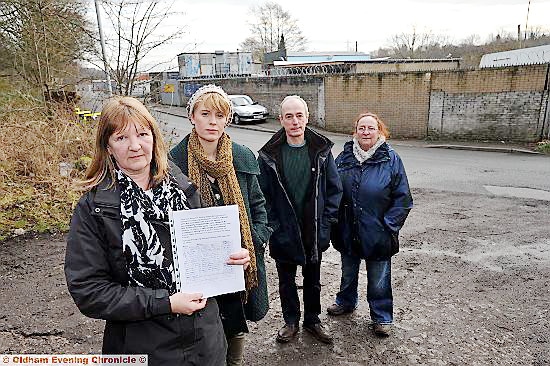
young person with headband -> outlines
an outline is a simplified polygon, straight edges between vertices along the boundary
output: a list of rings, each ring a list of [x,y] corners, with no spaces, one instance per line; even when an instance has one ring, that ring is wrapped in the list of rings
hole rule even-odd
[[[210,84],[199,88],[191,97],[187,105],[188,117],[193,126],[192,132],[170,151],[170,157],[183,172],[198,186],[203,203],[207,206],[215,206],[237,204],[239,208],[242,244],[250,253],[250,265],[245,272],[246,292],[226,294],[217,297],[222,321],[228,345],[226,365],[239,365],[243,364],[245,335],[248,331],[247,320],[258,321],[264,317],[269,307],[264,259],[264,249],[272,231],[267,225],[267,216],[265,208],[265,201],[257,180],[259,169],[254,155],[249,148],[232,142],[225,130],[231,120],[232,114],[231,102],[222,87]]]

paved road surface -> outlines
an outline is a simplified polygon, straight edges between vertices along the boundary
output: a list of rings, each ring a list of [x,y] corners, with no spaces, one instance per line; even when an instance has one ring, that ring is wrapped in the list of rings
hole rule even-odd
[[[393,145],[403,160],[406,168],[411,187],[470,193],[489,194],[550,200],[550,157],[542,155],[520,154],[429,148],[420,142],[408,142],[396,141]],[[271,133],[232,127],[230,126],[227,131],[234,141],[247,146],[255,153],[261,148],[270,137]],[[191,131],[191,123],[185,118],[162,113],[156,115],[165,130],[177,133],[169,135],[172,143],[176,142]],[[344,142],[349,141],[349,136],[332,133],[325,133],[334,143],[333,153],[335,157],[342,149]],[[513,188],[527,188],[530,190],[519,190]]]

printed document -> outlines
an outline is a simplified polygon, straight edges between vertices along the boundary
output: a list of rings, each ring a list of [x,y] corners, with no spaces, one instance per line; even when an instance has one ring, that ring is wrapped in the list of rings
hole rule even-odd
[[[238,252],[241,248],[241,240],[238,205],[231,205],[187,210],[175,211],[170,212],[170,223],[172,238],[172,246],[178,291],[189,293],[202,293],[205,298],[227,293],[239,292],[245,289],[243,265],[231,265],[225,264],[231,253]]]

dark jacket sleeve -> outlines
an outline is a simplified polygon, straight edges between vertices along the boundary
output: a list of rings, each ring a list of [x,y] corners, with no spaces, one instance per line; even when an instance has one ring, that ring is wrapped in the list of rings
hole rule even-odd
[[[168,160],[169,167],[170,169],[170,173],[175,179],[180,188],[182,189],[187,199],[190,208],[199,208],[204,207],[200,194],[197,187],[190,181],[186,174],[185,175],[177,164],[172,160]]]
[[[410,190],[407,177],[404,166],[399,156],[395,153],[393,157],[393,160],[391,176],[391,205],[384,215],[384,222],[386,226],[391,232],[396,233],[400,230],[413,206],[413,199]]]
[[[327,157],[326,182],[326,194],[327,194],[324,211],[324,214],[329,224],[335,224],[338,220],[338,212],[343,190],[342,185],[332,153],[329,153]]]
[[[127,321],[142,320],[156,316],[170,313],[169,292],[163,289],[155,290],[149,288],[124,286],[113,279],[108,248],[114,243],[107,243],[102,237],[98,223],[91,213],[91,206],[86,195],[79,202],[72,216],[70,230],[68,235],[65,262],[65,274],[69,291],[80,311],[85,315],[89,317],[115,321]]]
[[[260,171],[260,175],[258,177],[258,182],[265,199],[265,208],[267,213],[268,223],[273,232],[277,230],[280,226],[279,221],[275,213],[272,208],[272,204],[274,197],[273,193],[273,189],[275,184],[271,178],[271,170],[263,160],[258,156],[258,162]]]
[[[248,182],[249,201],[251,221],[252,228],[260,243],[255,243],[256,249],[259,245],[265,246],[271,236],[272,230],[268,225],[268,219],[266,209],[266,201],[259,185],[258,179],[256,175],[250,175]]]

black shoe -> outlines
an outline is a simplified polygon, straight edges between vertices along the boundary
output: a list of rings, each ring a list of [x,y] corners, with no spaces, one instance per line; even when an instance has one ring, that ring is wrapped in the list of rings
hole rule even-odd
[[[324,327],[321,323],[315,323],[317,324],[307,325],[303,325],[304,329],[314,336],[317,340],[326,344],[332,344],[333,340]]]
[[[353,313],[355,309],[353,308],[349,308],[335,303],[333,304],[327,308],[327,312],[328,314],[333,316],[337,316],[349,313]]]
[[[298,325],[290,324],[285,324],[278,332],[276,339],[277,342],[282,343],[287,343],[294,338],[295,338],[296,334],[298,333],[299,327]]]

